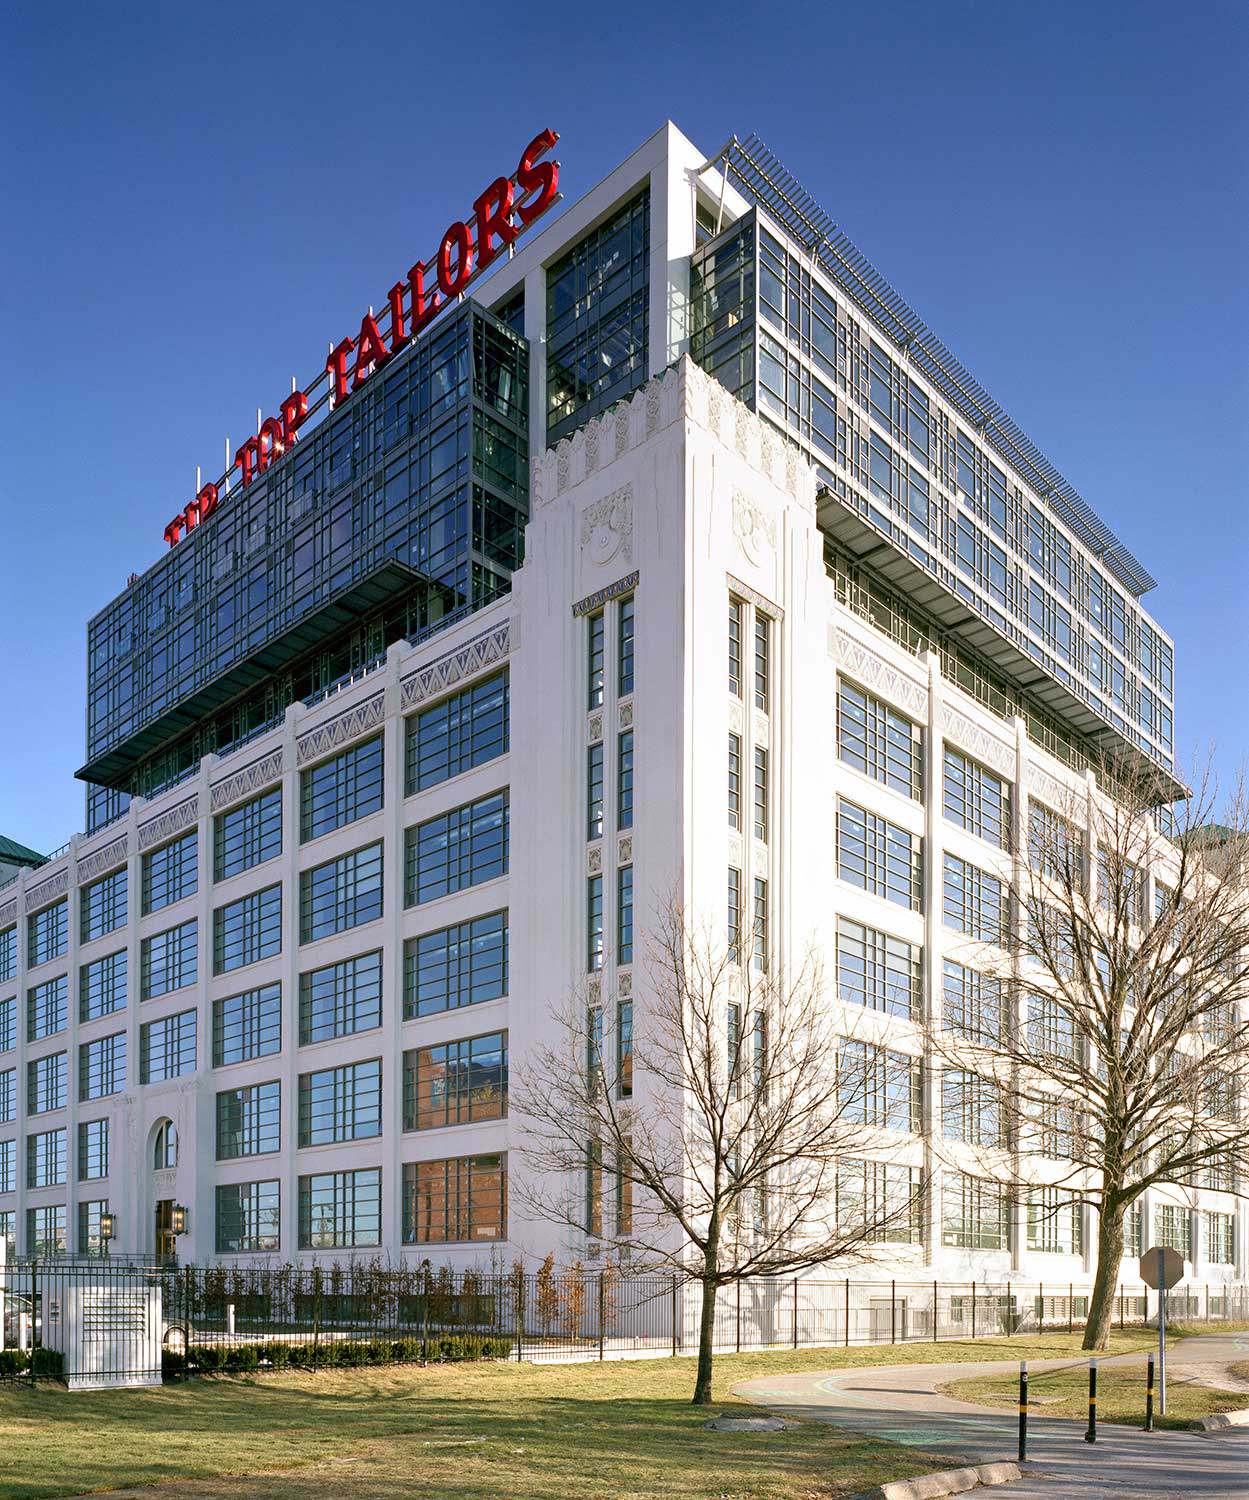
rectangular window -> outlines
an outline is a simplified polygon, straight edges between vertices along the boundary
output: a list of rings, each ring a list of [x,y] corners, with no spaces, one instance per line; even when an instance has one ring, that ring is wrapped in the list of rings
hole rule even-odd
[[[68,903],[66,898],[27,918],[28,930],[28,966],[32,968],[61,956],[66,952],[68,940]]]
[[[80,966],[79,999],[79,1021],[85,1022],[111,1014],[125,1007],[127,1000],[128,955],[125,949]]]
[[[27,1041],[33,1042],[65,1030],[68,1024],[67,1007],[67,976],[62,975],[31,988],[27,993]]]
[[[265,1181],[216,1186],[216,1230],[215,1241],[217,1253],[275,1253],[280,1247],[280,1184],[278,1180]]]
[[[986,872],[947,853],[944,857],[943,912],[945,926],[979,941],[1001,944],[1005,941],[1008,928],[1008,894],[1004,883]]]
[[[1176,1249],[1186,1261],[1192,1259],[1192,1210],[1165,1203],[1155,1205],[1153,1247],[1161,1246]]]
[[[251,893],[214,910],[214,974],[219,975],[244,967],[280,953],[282,937],[282,890],[279,883]]]
[[[846,1158],[838,1161],[836,1183],[836,1223],[843,1232],[866,1228],[871,1242],[891,1244],[916,1244],[922,1241],[922,1174],[921,1169],[863,1160]]]
[[[0,931],[0,983],[11,981],[17,976],[17,929],[15,925]]]
[[[1082,883],[1084,866],[1083,839],[1079,829],[1070,821],[1034,800],[1029,800],[1029,853],[1031,866],[1037,872],[1055,879],[1069,878],[1079,888]]]
[[[941,1085],[942,1132],[945,1138],[983,1147],[1004,1147],[1008,1142],[1006,1111],[1001,1088],[992,1080],[970,1071],[946,1068],[942,1072]]]
[[[756,746],[754,752],[753,830],[755,838],[765,842],[768,837],[768,753],[765,748]]]
[[[274,1152],[280,1150],[280,1099],[281,1087],[279,1081],[272,1081],[218,1092],[216,1096],[216,1157],[218,1161]]]
[[[381,1168],[366,1168],[355,1170],[306,1175],[299,1178],[299,1248],[306,1249],[362,1248],[379,1245],[381,1241]]]
[[[12,1138],[0,1142],[0,1193],[16,1192],[17,1188],[17,1142]]]
[[[605,931],[603,878],[601,874],[588,877],[587,884],[587,969],[593,973],[603,968],[605,945]]]
[[[490,1155],[405,1163],[403,1169],[403,1241],[410,1244],[474,1243],[503,1240],[506,1236],[506,1155]]]
[[[768,968],[769,948],[769,916],[768,883],[766,879],[756,877],[753,881],[752,948],[752,968],[759,972],[766,972]]]
[[[300,1046],[372,1030],[382,1023],[382,953],[375,951],[300,975]]]
[[[14,1066],[0,1071],[0,1123],[13,1123],[17,1117],[17,1071]]]
[[[406,736],[406,790],[408,795],[425,790],[507,753],[509,746],[509,674],[504,670],[480,681],[409,718]]]
[[[1206,1259],[1213,1264],[1228,1265],[1233,1264],[1235,1260],[1235,1214],[1209,1211],[1205,1213]]]
[[[944,750],[944,812],[946,817],[960,827],[1002,849],[1010,849],[1012,793],[1009,783],[947,745]]]
[[[282,853],[282,794],[280,786],[231,808],[217,816],[214,821],[214,880],[221,881],[275,858]]]
[[[587,618],[587,707],[592,710],[603,705],[605,690],[605,616],[600,612]]]
[[[123,867],[82,888],[79,893],[80,915],[80,941],[86,943],[104,935],[127,923],[127,870]]]
[[[1124,1255],[1128,1257],[1138,1257],[1144,1252],[1141,1204],[1138,1200],[1125,1209],[1123,1215],[1124,1239]]]
[[[618,670],[618,696],[622,698],[634,692],[635,646],[635,604],[632,596],[620,601],[618,608],[618,631],[617,648]]]
[[[1027,1246],[1030,1251],[1045,1253],[1083,1254],[1083,1223],[1081,1206],[1071,1193],[1059,1188],[1051,1187],[1032,1190],[1027,1203]]]
[[[500,998],[508,993],[508,913],[498,912],[425,934],[406,944],[404,1019],[410,1019]]]
[[[633,960],[633,869],[631,865],[617,868],[617,904],[616,919],[617,961],[621,966],[631,964]]]
[[[384,800],[383,742],[380,735],[350,748],[301,774],[301,842],[307,842],[380,810]]]
[[[144,854],[142,860],[142,910],[145,915],[173,904],[195,893],[197,889],[197,832],[193,830],[177,840]]]
[[[603,1175],[603,1158],[601,1142],[594,1140],[587,1145],[585,1175],[585,1215],[584,1222],[587,1235],[592,1238],[598,1238],[602,1233]]]
[[[634,734],[631,729],[618,735],[617,780],[617,831],[624,831],[633,827],[634,781]]]
[[[27,1166],[26,1187],[32,1189],[65,1185],[67,1172],[66,1155],[67,1133],[64,1128],[27,1135]]]
[[[194,1072],[196,1067],[196,1011],[188,1010],[160,1020],[143,1024],[140,1033],[140,1083],[145,1084],[156,1083]]]
[[[63,1051],[27,1062],[27,1113],[32,1115],[65,1107],[67,1100],[67,1054]],[[123,1036],[123,1060],[124,1064],[124,1040]]]
[[[837,968],[838,996],[844,1002],[908,1019],[919,1019],[922,1015],[922,949],[903,940],[856,922],[839,917],[837,925]]]
[[[740,962],[741,948],[742,904],[742,879],[740,870],[730,866],[728,870],[727,888],[728,900],[728,920],[727,929],[728,951],[730,958],[733,962]]]
[[[379,842],[300,873],[301,923],[301,942],[310,942],[380,919],[383,913],[383,845]]]
[[[502,791],[457,808],[406,831],[406,904],[419,904],[504,875],[508,871],[509,821],[508,792]]]
[[[921,728],[885,703],[842,679],[839,683],[836,722],[838,753],[841,760],[866,775],[913,799],[922,800],[923,740]]]
[[[79,1101],[83,1102],[120,1093],[124,1089],[126,1076],[126,1033],[120,1032],[79,1045]]]
[[[109,1120],[83,1121],[78,1123],[78,1141],[77,1172],[79,1180],[88,1181],[106,1179],[109,1175]]]
[[[141,999],[145,1001],[194,984],[197,978],[197,919],[193,919],[143,940],[141,947]]]
[[[728,611],[728,687],[731,695],[741,698],[743,690],[742,675],[743,631],[743,606],[740,600],[730,597]]]
[[[404,1053],[404,1131],[411,1131],[500,1119],[507,1114],[508,1075],[507,1032],[496,1033],[412,1050]]]
[[[943,1005],[942,1020],[944,1028],[974,1041],[990,1043],[1000,1040],[1006,1020],[1005,997],[1001,981],[950,960],[943,960]]]
[[[0,1002],[0,1054],[17,1046],[17,996],[11,996]]]
[[[277,1054],[281,1051],[281,983],[271,984],[215,1001],[213,1005],[213,1066],[220,1067]]]
[[[839,877],[874,895],[916,911],[920,910],[922,894],[922,839],[878,815],[870,813],[843,798],[839,800],[837,823],[837,859]]]
[[[730,828],[741,829],[741,751],[742,743],[740,735],[730,732],[728,736],[728,824]]]
[[[27,1254],[36,1257],[48,1257],[62,1255],[68,1252],[67,1229],[67,1210],[65,1205],[49,1205],[27,1209]]]
[[[981,1250],[1004,1250],[1008,1248],[1010,1201],[1008,1189],[1002,1184],[946,1170],[943,1177],[942,1196],[942,1244],[951,1247]]]
[[[299,1077],[299,1146],[305,1147],[372,1138],[381,1135],[381,1059],[365,1061],[304,1074]]]
[[[765,712],[769,712],[770,686],[770,619],[760,611],[756,609],[755,618],[754,699],[756,708]]]
[[[604,831],[604,747],[601,741],[589,746],[587,750],[587,811],[586,838],[590,841],[601,839]]]
[[[843,1038],[838,1061],[837,1090],[839,1117],[845,1121],[908,1133],[916,1133],[921,1129],[922,1107],[922,1065],[918,1058],[880,1046]]]
[[[633,1058],[633,1009],[631,1001],[620,1000],[617,1004],[616,1017],[616,1038],[617,1096],[622,1099],[632,1098]]]

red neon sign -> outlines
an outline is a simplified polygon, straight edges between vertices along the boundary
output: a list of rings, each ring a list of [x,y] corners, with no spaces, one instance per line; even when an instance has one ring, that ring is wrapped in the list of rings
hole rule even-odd
[[[329,379],[331,408],[340,403],[409,342],[532,224],[557,198],[560,162],[544,159],[557,143],[559,135],[545,128],[525,147],[512,178],[499,176],[476,198],[470,220],[453,222],[444,233],[432,261],[417,261],[387,294],[390,317],[389,340],[383,334],[371,310],[362,318],[358,335],[345,337],[332,348],[324,368]],[[244,487],[291,449],[310,408],[305,392],[296,389],[281,405],[278,415],[265,418],[256,434],[240,444],[229,472],[239,468]],[[209,482],[163,532],[170,547],[214,513],[220,499],[219,486]]]

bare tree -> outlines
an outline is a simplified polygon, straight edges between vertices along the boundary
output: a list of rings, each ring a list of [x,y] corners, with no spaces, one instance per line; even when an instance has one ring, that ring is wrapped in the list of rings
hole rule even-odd
[[[1011,894],[1015,922],[998,946],[973,953],[977,1004],[950,1005],[930,1037],[931,1052],[945,1067],[942,1096],[948,1134],[950,1113],[988,1118],[986,1166],[991,1175],[1008,1175],[1036,1225],[1079,1204],[1092,1204],[1097,1216],[1096,1270],[1084,1341],[1086,1349],[1105,1348],[1125,1243],[1124,1215],[1154,1185],[1244,1191],[1249,1160],[1249,1023],[1249,822],[1240,788],[1218,824],[1211,819],[1219,799],[1208,773],[1173,817],[1160,818],[1157,774],[1119,766],[1079,792],[1032,804]]]
[[[639,986],[631,1051],[623,1056],[603,1043],[601,1012],[579,996],[556,1010],[558,1042],[531,1054],[519,1069],[512,1107],[525,1131],[521,1148],[530,1169],[520,1193],[536,1214],[578,1234],[587,1234],[636,1270],[666,1268],[702,1286],[695,1405],[710,1402],[715,1308],[720,1289],[745,1278],[793,1273],[835,1261],[863,1261],[888,1239],[913,1239],[919,1200],[919,1173],[900,1166],[892,1179],[884,1175],[888,1153],[870,1103],[879,1091],[866,1048],[850,1049],[825,995],[819,963],[810,956],[793,972],[764,971],[703,931],[691,931],[681,907],[671,902],[659,915],[644,988]],[[615,1187],[614,1213],[604,1203],[604,1182]]]

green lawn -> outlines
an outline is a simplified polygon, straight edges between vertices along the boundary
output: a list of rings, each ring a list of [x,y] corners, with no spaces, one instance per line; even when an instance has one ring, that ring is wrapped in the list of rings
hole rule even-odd
[[[177,1500],[298,1500],[310,1493],[364,1500],[393,1496],[399,1483],[428,1500],[595,1500],[605,1496],[647,1500],[822,1500],[943,1465],[916,1451],[807,1422],[778,1435],[729,1435],[704,1432],[707,1411],[688,1406],[694,1371],[690,1359],[662,1359],[573,1366],[497,1364],[205,1378],[148,1391],[70,1394],[58,1386],[0,1389],[0,1494],[8,1500],[32,1500],[178,1480]],[[725,1356],[716,1359],[716,1407],[734,1405],[730,1385],[767,1374],[871,1365],[1071,1356],[1080,1337],[1057,1334],[1037,1338]],[[1148,1347],[1149,1333],[1116,1334],[1113,1353]]]

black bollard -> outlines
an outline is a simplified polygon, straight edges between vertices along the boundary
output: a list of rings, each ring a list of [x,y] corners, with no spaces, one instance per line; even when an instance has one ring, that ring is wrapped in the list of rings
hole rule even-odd
[[[1147,1366],[1147,1381],[1144,1431],[1148,1432],[1153,1431],[1154,1408],[1155,1356],[1151,1353],[1148,1357]]]
[[[1097,1368],[1095,1359],[1091,1359],[1089,1365],[1088,1422],[1088,1426],[1085,1436],[1085,1441],[1093,1444],[1096,1440],[1096,1402]]]
[[[1028,1383],[1027,1364],[1024,1360],[1020,1365],[1019,1390],[1018,1449],[1018,1458],[1021,1463],[1026,1460],[1028,1397]]]

